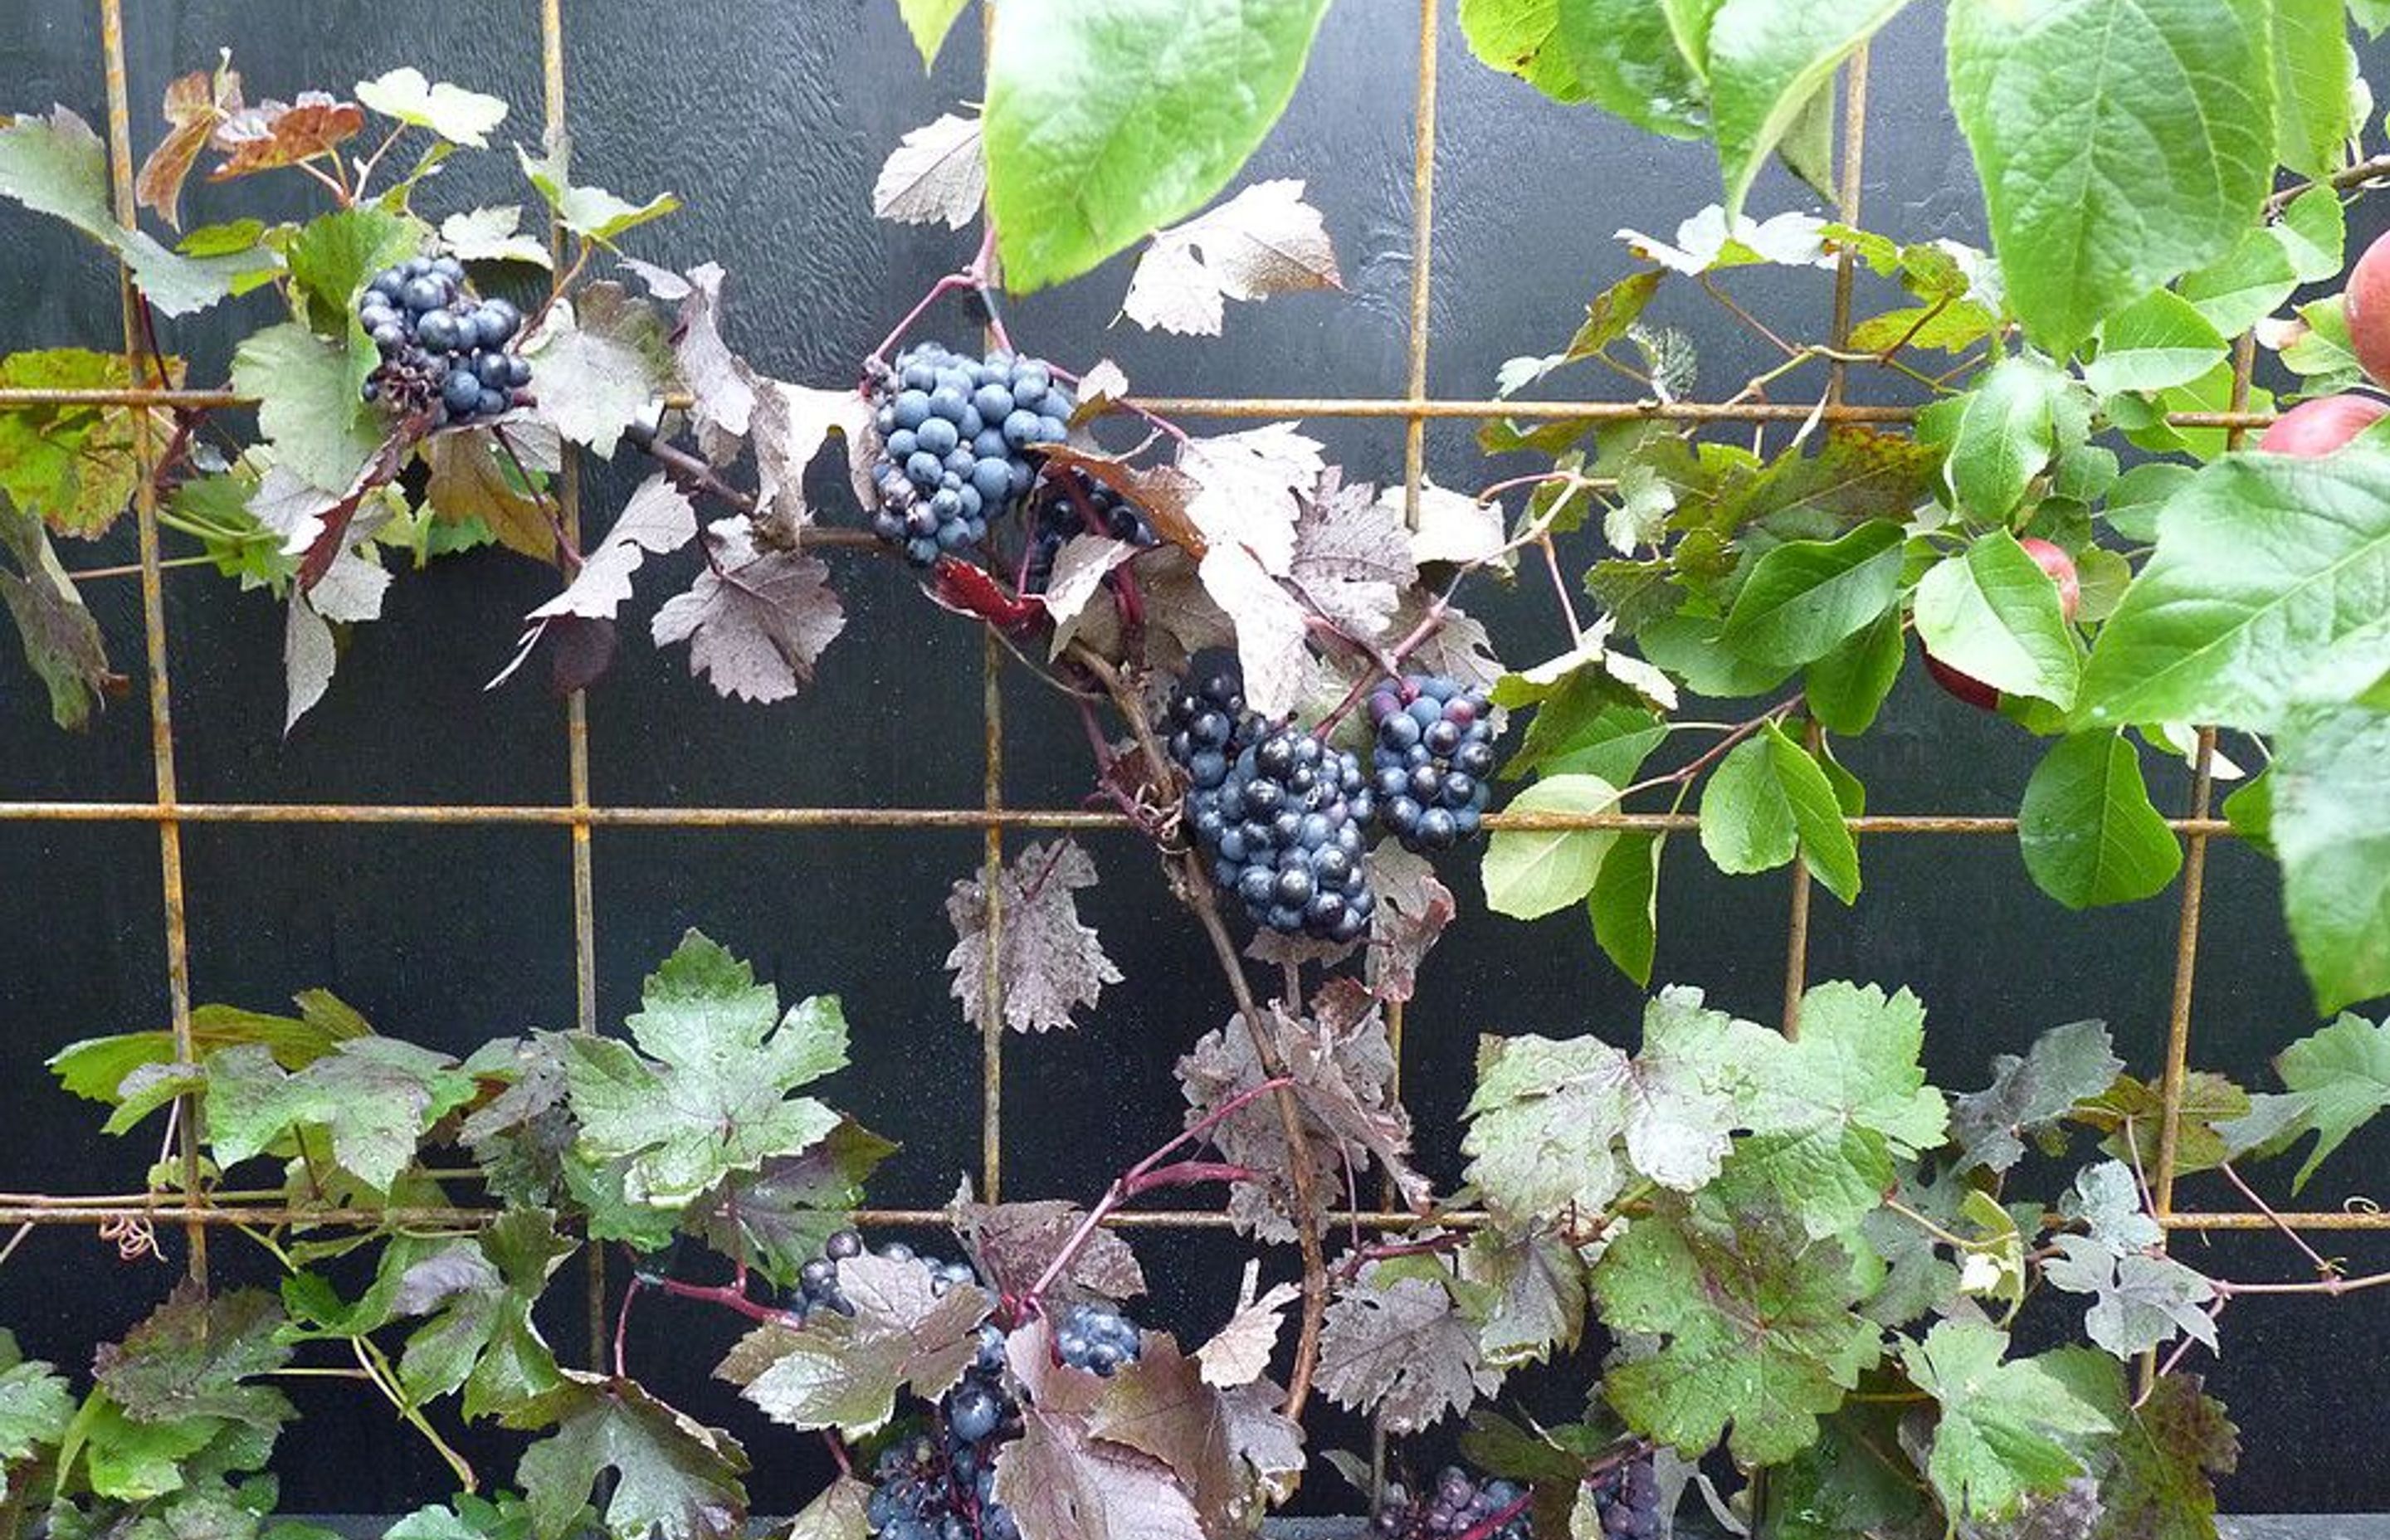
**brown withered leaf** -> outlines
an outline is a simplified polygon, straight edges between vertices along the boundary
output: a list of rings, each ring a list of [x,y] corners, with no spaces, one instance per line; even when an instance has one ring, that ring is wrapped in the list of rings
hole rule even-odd
[[[844,627],[844,614],[825,563],[809,555],[778,551],[757,553],[748,520],[738,518],[716,521],[709,532],[716,565],[700,573],[691,589],[667,601],[652,619],[651,635],[658,646],[689,641],[691,674],[707,675],[719,694],[762,703],[790,698],[811,680],[819,655]]]
[[[1248,1517],[1258,1519],[1266,1508],[1266,1474],[1247,1462],[1254,1445],[1269,1450],[1291,1437],[1299,1449],[1300,1431],[1290,1424],[1272,1435],[1245,1424],[1222,1391],[1204,1380],[1200,1360],[1183,1355],[1170,1337],[1149,1333],[1137,1361],[1121,1367],[1095,1409],[1089,1429],[1095,1438],[1132,1448],[1163,1462],[1193,1498],[1199,1512],[1227,1528]]]
[[[1371,942],[1368,957],[1368,974],[1371,989],[1382,1001],[1407,1001],[1415,994],[1419,967],[1458,912],[1455,896],[1439,879],[1431,863],[1390,840],[1381,843],[1371,854],[1371,879],[1379,903],[1371,920]]]
[[[270,99],[229,112],[216,123],[208,143],[225,159],[210,174],[210,180],[219,182],[293,165],[336,152],[338,147],[362,131],[365,120],[364,109],[321,91],[306,91],[289,103]]]
[[[1239,1303],[1233,1317],[1198,1351],[1203,1381],[1224,1390],[1253,1383],[1266,1372],[1283,1329],[1285,1310],[1300,1297],[1300,1289],[1283,1281],[1258,1294],[1259,1259],[1248,1259],[1240,1287]]]
[[[1415,1275],[1385,1276],[1383,1264],[1372,1263],[1329,1305],[1323,1328],[1317,1375],[1318,1389],[1343,1407],[1380,1415],[1392,1432],[1411,1433],[1426,1428],[1497,1389],[1503,1375],[1483,1363],[1474,1334],[1445,1285]]]
[[[228,49],[215,71],[197,71],[170,82],[163,98],[163,110],[170,131],[146,159],[135,180],[138,204],[152,209],[173,227],[180,229],[179,201],[184,183],[221,123],[244,109],[239,74],[230,68]]]
[[[1374,637],[1383,634],[1405,589],[1418,578],[1398,498],[1389,503],[1368,483],[1343,484],[1340,469],[1330,467],[1302,504],[1295,528],[1296,546],[1289,576],[1299,591],[1322,614],[1356,636]]]
[[[476,428],[440,432],[423,441],[419,453],[430,472],[425,501],[443,520],[455,522],[479,518],[505,546],[545,562],[555,557],[554,527],[543,498],[526,492],[502,457],[494,429]],[[553,471],[556,461],[540,448],[556,443],[550,435],[508,428],[509,441],[533,471]]]
[[[1304,183],[1283,178],[1256,184],[1201,216],[1156,234],[1135,271],[1124,304],[1124,314],[1144,327],[1193,335],[1217,335],[1223,328],[1226,300],[1253,301],[1277,294],[1341,286],[1341,274],[1319,212],[1304,200]]]
[[[1089,1420],[1110,1382],[1058,1364],[1049,1326],[1042,1317],[1015,1331],[1007,1344],[1011,1366],[1028,1392],[1022,1436],[1003,1446],[997,1457],[994,1496],[1010,1509],[1025,1540],[1205,1540],[1198,1510],[1168,1463],[1127,1445],[1093,1435]]]
[[[987,183],[979,117],[949,113],[906,134],[884,163],[875,182],[872,197],[873,212],[880,218],[908,224],[943,224],[958,230],[977,218]]]
[[[1103,984],[1121,982],[1122,975],[1103,952],[1096,932],[1079,920],[1074,892],[1099,880],[1093,861],[1073,841],[1025,846],[1000,876],[995,964],[1004,1026],[1015,1032],[1041,1032],[1073,1025],[1073,1010],[1096,1006]],[[950,991],[961,1003],[965,1019],[976,1028],[986,1027],[991,901],[983,875],[956,882],[945,905],[958,939],[944,964],[956,974]]]
[[[983,1275],[1007,1293],[1020,1294],[1037,1280],[1080,1226],[1085,1211],[1060,1199],[987,1205],[975,1201],[967,1177],[947,1209],[948,1222]],[[1117,1232],[1100,1227],[1092,1233],[1059,1279],[1072,1288],[1118,1302],[1145,1293],[1148,1285],[1129,1244]]]

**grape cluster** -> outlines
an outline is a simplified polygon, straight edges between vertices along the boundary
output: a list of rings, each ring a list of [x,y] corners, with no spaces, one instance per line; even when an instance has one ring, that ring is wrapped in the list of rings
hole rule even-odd
[[[1393,1486],[1372,1527],[1381,1540],[1442,1540],[1472,1533],[1518,1502],[1526,1493],[1516,1483],[1499,1479],[1481,1482],[1458,1467],[1447,1467],[1439,1474],[1433,1488],[1414,1497]],[[1479,1540],[1532,1540],[1534,1525],[1524,1507],[1497,1526],[1485,1529]]]
[[[1382,827],[1407,849],[1419,853],[1447,850],[1475,835],[1491,793],[1488,780],[1496,763],[1490,700],[1483,691],[1465,688],[1446,678],[1416,675],[1381,685],[1369,695],[1368,708],[1375,731],[1372,785]]]
[[[1141,1346],[1140,1329],[1113,1305],[1090,1302],[1073,1304],[1059,1314],[1055,1323],[1057,1353],[1064,1365],[1109,1379],[1122,1365],[1137,1362]]]
[[[1664,1528],[1663,1501],[1653,1460],[1647,1455],[1613,1469],[1596,1484],[1594,1495],[1603,1534],[1611,1540],[1655,1540]]]
[[[940,555],[968,548],[985,537],[990,523],[1028,493],[1035,476],[1037,449],[1064,439],[1074,400],[1045,362],[996,351],[977,361],[927,341],[899,353],[893,367],[877,370],[869,390],[883,448],[873,475],[883,501],[872,522],[876,533],[918,566],[931,566]]]
[[[843,1294],[837,1272],[838,1263],[865,1254],[867,1248],[860,1235],[853,1229],[842,1229],[828,1237],[821,1253],[803,1264],[799,1270],[797,1289],[791,1290],[784,1307],[802,1321],[819,1311],[827,1310],[852,1317],[856,1311]],[[977,1274],[969,1264],[920,1257],[903,1242],[891,1242],[880,1247],[875,1254],[889,1261],[922,1261],[931,1270],[932,1293],[942,1296],[954,1286],[977,1282]]]
[[[365,399],[411,412],[429,412],[435,426],[496,417],[519,403],[533,375],[529,362],[507,348],[522,325],[520,312],[504,299],[480,300],[467,287],[463,266],[456,258],[418,256],[375,275],[359,298],[356,314],[381,359],[362,387]]]
[[[1069,539],[1082,533],[1098,534],[1146,548],[1159,543],[1150,523],[1137,507],[1112,488],[1073,468],[1049,475],[1037,484],[1032,505],[1033,519],[1022,587],[1024,593],[1045,592],[1057,557]]]

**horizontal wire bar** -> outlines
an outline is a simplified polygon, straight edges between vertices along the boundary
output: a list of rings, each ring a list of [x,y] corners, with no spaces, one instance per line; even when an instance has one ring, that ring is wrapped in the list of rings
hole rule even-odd
[[[1144,410],[1168,416],[1205,417],[1333,417],[1406,419],[1502,417],[1595,421],[1640,419],[1699,422],[1828,422],[1902,426],[1916,419],[1918,407],[1844,404],[1636,402],[1355,397],[1135,397],[1120,404],[1120,410]],[[58,405],[148,406],[185,410],[228,409],[255,404],[255,400],[229,391],[182,390],[0,388],[0,410]],[[2197,411],[2165,414],[2165,421],[2179,428],[2260,430],[2276,420],[2272,413]],[[688,397],[675,394],[662,398],[666,407],[684,408],[691,404]]]
[[[2353,1231],[2390,1229],[2390,1210],[2339,1210],[2312,1212],[2280,1212],[2281,1223],[2294,1230]],[[2182,1212],[2161,1216],[2160,1223],[2168,1229],[2206,1230],[2210,1229],[2261,1230],[2278,1228],[2274,1218],[2261,1213],[2229,1212]]]
[[[0,1226],[78,1225],[95,1226],[128,1221],[263,1226],[358,1227],[452,1226],[477,1226],[493,1223],[508,1211],[498,1209],[430,1206],[375,1209],[328,1209],[269,1205],[217,1205],[209,1203],[71,1200],[58,1203],[0,1205]],[[1485,1215],[1473,1210],[1426,1217],[1402,1211],[1335,1211],[1328,1216],[1333,1226],[1391,1231],[1429,1227],[1472,1228],[1484,1223]],[[1117,1211],[1104,1218],[1104,1225],[1127,1228],[1171,1229],[1214,1229],[1233,1227],[1237,1218],[1222,1211],[1166,1210],[1159,1211]],[[952,1217],[943,1209],[867,1209],[853,1211],[848,1219],[858,1227],[946,1227]]]
[[[211,802],[153,803],[78,802],[0,802],[0,822],[498,825],[623,827],[675,828],[876,828],[972,830],[992,828],[1124,831],[1134,826],[1117,813],[1053,809],[814,807],[810,808],[598,806],[583,810],[561,804],[338,804]],[[1669,832],[1696,830],[1697,814],[1536,811],[1489,813],[1482,820],[1488,830],[1520,832],[1616,829]],[[1932,815],[1867,815],[1844,820],[1854,834],[1988,836],[2013,833],[2017,817]],[[2165,827],[2178,833],[2229,838],[2234,831],[2227,819],[2166,818]]]

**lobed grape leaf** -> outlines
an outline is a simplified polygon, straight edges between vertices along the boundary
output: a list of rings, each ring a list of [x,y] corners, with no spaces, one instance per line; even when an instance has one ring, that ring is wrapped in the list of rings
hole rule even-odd
[[[991,1007],[1000,1002],[1002,1025],[1014,1032],[1034,1033],[1073,1026],[1074,1009],[1098,1006],[1103,984],[1119,982],[1123,976],[1103,952],[1098,934],[1079,919],[1075,892],[1098,881],[1094,863],[1075,841],[1065,839],[1025,847],[1001,874],[993,898],[984,875],[956,881],[946,902],[946,915],[958,939],[944,963],[954,974],[950,993],[960,1002],[965,1021],[984,1031]]]
[[[716,1373],[742,1386],[741,1395],[775,1420],[803,1429],[836,1428],[856,1437],[876,1431],[893,1416],[896,1393],[907,1386],[921,1398],[933,1401],[956,1383],[977,1352],[977,1327],[994,1309],[994,1298],[974,1286],[957,1286],[937,1294],[930,1266],[917,1259],[894,1260],[868,1254],[840,1261],[837,1278],[855,1315],[816,1311],[801,1328],[768,1322],[741,1340]]]
[[[244,1044],[217,1052],[206,1063],[205,1130],[214,1159],[225,1167],[302,1139],[316,1129],[328,1132],[329,1155],[341,1169],[375,1192],[387,1192],[414,1160],[419,1139],[441,1117],[472,1098],[474,1084],[448,1056],[395,1039],[369,1036],[348,1039],[295,1072],[283,1070],[263,1045]]]
[[[735,1540],[746,1520],[747,1495],[739,1478],[749,1467],[742,1448],[731,1435],[695,1422],[655,1398],[633,1380],[567,1370],[562,1384],[522,1410],[515,1426],[555,1425],[555,1432],[525,1450],[517,1468],[538,1540],[562,1540],[583,1515],[600,1475],[611,1470],[615,1482],[604,1500],[603,1523],[618,1540]]]
[[[1833,1410],[1880,1354],[1879,1328],[1853,1311],[1859,1296],[1840,1244],[1805,1232],[1804,1215],[1738,1173],[1730,1161],[1724,1177],[1690,1197],[1664,1193],[1606,1250],[1591,1276],[1602,1319],[1613,1329],[1663,1334],[1664,1341],[1653,1355],[1610,1368],[1603,1392],[1632,1427],[1694,1457],[1725,1437],[1738,1460],[1770,1464],[1792,1457],[1815,1440],[1819,1417]]]
[[[2294,1190],[2302,1189],[2322,1161],[2352,1134],[2390,1105],[2390,1025],[2378,1025],[2345,1011],[2330,1025],[2285,1048],[2275,1062],[2285,1086],[2306,1098],[2305,1124],[2314,1128],[2319,1136],[2294,1181]]]
[[[700,1225],[709,1243],[725,1254],[740,1259],[784,1287],[792,1287],[803,1262],[818,1254],[829,1235],[845,1226],[851,1211],[862,1200],[867,1177],[899,1148],[850,1120],[842,1121],[827,1137],[802,1154],[766,1158],[757,1173],[734,1174],[707,1200]]]
[[[95,1380],[122,1414],[139,1423],[161,1424],[197,1419],[237,1423],[270,1433],[294,1414],[287,1399],[270,1385],[250,1382],[269,1376],[289,1362],[291,1351],[276,1337],[285,1316],[273,1293],[244,1289],[212,1297],[198,1282],[186,1281],[120,1342],[101,1345],[94,1356]]]
[[[2049,1242],[2060,1254],[2043,1263],[2042,1277],[2059,1290],[2095,1296],[2086,1314],[2086,1330],[2093,1342],[2123,1360],[2165,1345],[2180,1333],[2217,1350],[2214,1317],[2204,1308],[2217,1297],[2213,1282],[2187,1265],[2164,1255],[2116,1251],[2090,1236],[2059,1235]]]
[[[1209,1366],[1181,1354],[1174,1341],[1160,1333],[1148,1333],[1137,1360],[1122,1367],[1096,1404],[1086,1428],[1090,1438],[1136,1450],[1165,1464],[1200,1514],[1222,1521],[1264,1514],[1285,1478],[1301,1470],[1302,1429],[1269,1407],[1254,1418],[1234,1390],[1216,1389],[1208,1377]]]
[[[1475,1327],[1480,1353],[1487,1364],[1502,1370],[1548,1360],[1556,1350],[1575,1349],[1585,1326],[1587,1299],[1586,1267],[1574,1248],[1554,1235],[1528,1232],[1507,1235],[1482,1229],[1457,1256],[1458,1271],[1453,1289],[1463,1314]]]
[[[289,601],[284,656],[286,677],[285,734],[327,693],[339,659],[332,625],[351,625],[378,619],[392,576],[360,545],[341,550],[312,589],[294,584]],[[372,533],[353,524],[351,532],[361,536]]]
[[[1342,276],[1319,212],[1304,199],[1304,183],[1298,179],[1279,179],[1256,183],[1194,219],[1156,233],[1133,273],[1123,308],[1128,318],[1146,327],[1185,335],[1220,335],[1227,300],[1249,302],[1290,292],[1342,287]]]
[[[854,1476],[843,1474],[823,1490],[795,1516],[785,1540],[871,1540],[872,1529],[868,1520],[868,1504],[874,1489],[871,1484]]]
[[[1950,1320],[1937,1323],[1921,1341],[1903,1343],[1902,1358],[1915,1384],[1940,1403],[1940,1415],[1925,1466],[1928,1477],[1953,1514],[1996,1520],[2015,1513],[2031,1495],[2053,1493],[2085,1470],[2082,1460],[2062,1441],[2067,1435],[2112,1433],[2115,1426],[2098,1405],[2083,1398],[2039,1359],[2006,1359],[2008,1334],[1981,1322]]]
[[[366,120],[360,107],[321,91],[304,91],[288,103],[271,97],[229,112],[216,123],[209,145],[225,158],[208,177],[216,183],[336,155],[339,147],[362,131]]]
[[[1443,1283],[1372,1261],[1328,1306],[1321,1337],[1317,1381],[1321,1392],[1343,1407],[1376,1415],[1395,1433],[1416,1432],[1494,1392],[1504,1376],[1481,1357],[1475,1334]]]
[[[2024,1137],[2047,1134],[2079,1101],[2100,1095],[2123,1069],[2104,1021],[2086,1020],[2053,1028],[2038,1036],[2023,1058],[2003,1054],[1993,1059],[1993,1084],[1983,1091],[1959,1096],[1951,1103],[1950,1136],[1959,1151],[1955,1166],[1961,1171],[1979,1167],[1996,1174],[2011,1169],[2024,1154]]]
[[[535,236],[520,231],[522,211],[518,205],[480,207],[450,215],[440,224],[441,245],[463,263],[495,262],[517,263],[552,269],[553,259],[546,246]]]
[[[574,1155],[582,1161],[616,1167],[627,1200],[662,1211],[682,1209],[733,1172],[758,1170],[770,1156],[801,1154],[829,1136],[841,1120],[819,1101],[791,1094],[847,1062],[847,1030],[837,1000],[812,996],[781,1012],[774,986],[755,982],[751,967],[693,930],[643,986],[642,1009],[627,1020],[632,1041],[575,1035],[564,1040],[571,1105],[581,1124]]]
[[[1079,1228],[1086,1214],[1077,1205],[1058,1200],[984,1204],[973,1201],[968,1178],[947,1208],[948,1221],[981,1273],[1004,1294],[1022,1295],[1036,1283]],[[1070,1290],[1086,1290],[1115,1302],[1145,1293],[1146,1279],[1128,1243],[1114,1231],[1099,1228],[1090,1233],[1056,1280]]]
[[[782,550],[757,551],[752,524],[743,517],[716,520],[706,536],[718,564],[700,573],[691,589],[666,601],[652,619],[651,633],[658,646],[689,641],[691,673],[706,676],[721,695],[762,703],[790,698],[810,682],[819,655],[844,628],[845,616],[824,563],[811,556]]]
[[[77,1407],[70,1383],[45,1361],[24,1359],[14,1334],[0,1328],[0,1476],[32,1458],[42,1448],[59,1443]]]
[[[537,157],[519,145],[516,151],[525,175],[554,212],[557,219],[565,228],[586,240],[607,246],[630,230],[678,210],[680,200],[671,193],[659,194],[643,204],[634,204],[604,189],[572,185],[569,176],[570,139],[556,137],[545,147],[546,153]]]
[[[2109,1513],[2102,1535],[2152,1540],[2200,1540],[2215,1533],[2216,1496],[2210,1477],[2231,1473],[2238,1462],[2239,1435],[2221,1404],[2204,1394],[2199,1378],[2174,1374],[2157,1376],[2142,1399],[2132,1398],[2117,1363],[2089,1349],[2071,1348],[2042,1354],[2040,1362],[2065,1380],[2075,1398],[2097,1408],[2116,1431],[2090,1454],[2102,1462],[2101,1496]]]
[[[959,230],[976,219],[985,198],[986,170],[982,143],[982,122],[978,116],[947,113],[906,134],[882,165],[873,186],[872,202],[875,216],[903,224],[942,224]]]
[[[1090,1421],[1111,1383],[1060,1364],[1049,1326],[1041,1318],[1012,1333],[1007,1346],[1013,1370],[1029,1392],[1021,1437],[1003,1445],[996,1457],[994,1496],[1010,1510],[1026,1540],[1201,1540],[1204,1534],[1196,1508],[1166,1462],[1126,1444],[1094,1435]]]
[[[180,228],[179,202],[183,186],[219,123],[243,107],[240,74],[230,67],[229,50],[225,51],[215,71],[193,71],[168,83],[161,109],[171,129],[144,160],[135,180],[137,204],[154,210],[172,227]]]
[[[487,135],[508,116],[508,104],[500,98],[466,90],[449,83],[430,82],[419,70],[407,66],[392,70],[372,81],[359,83],[354,91],[362,106],[410,125],[427,128],[445,141],[476,148],[488,148]]]
[[[561,464],[561,443],[544,423],[514,422],[504,428],[478,427],[440,432],[423,443],[418,453],[428,471],[424,500],[444,524],[479,521],[504,545],[545,563],[555,559],[555,524],[543,479],[555,473]]]
[[[568,615],[611,620],[633,594],[631,579],[649,554],[664,554],[680,548],[697,536],[695,507],[669,478],[659,471],[634,492],[607,534],[585,552],[582,567],[563,592],[529,612],[533,622]],[[526,643],[536,636],[539,627],[535,626]]]
[[[143,474],[141,461],[168,442],[173,430],[168,414],[115,407],[29,405],[0,410],[0,493],[7,494],[26,515],[39,519],[58,534],[88,539],[105,534],[126,510]],[[0,390],[121,390],[132,376],[134,367],[122,356],[77,349],[23,351],[0,357]],[[145,383],[179,386],[185,374],[181,359],[170,358],[160,364],[144,363]]]
[[[671,348],[662,324],[651,307],[632,301],[622,285],[609,281],[590,284],[551,305],[538,330],[521,343],[521,352],[533,360],[539,384],[536,414],[563,438],[586,446],[602,458],[610,458],[624,430],[645,419],[671,380]]]

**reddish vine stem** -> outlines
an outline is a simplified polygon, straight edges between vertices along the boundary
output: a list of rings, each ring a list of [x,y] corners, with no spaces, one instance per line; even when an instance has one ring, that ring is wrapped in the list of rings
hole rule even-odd
[[[666,1277],[649,1276],[643,1279],[644,1285],[670,1296],[716,1304],[756,1322],[787,1325],[798,1324],[790,1312],[755,1301],[739,1290],[727,1285],[706,1286]]]
[[[1797,692],[1753,718],[1730,727],[1717,741],[1692,761],[1676,770],[1630,785],[1619,793],[1621,802],[1629,795],[1667,786],[1688,786],[1747,738],[1800,710],[1805,699],[1805,692]]]
[[[1303,1307],[1299,1335],[1282,1414],[1298,1422],[1311,1392],[1326,1308],[1329,1275],[1316,1217],[1318,1213],[1316,1164],[1300,1102],[1289,1085],[1280,1084],[1274,1095],[1289,1152],[1296,1232],[1303,1263]],[[1233,941],[1223,919],[1201,861],[1189,851],[1168,856],[1181,899],[1195,914],[1212,945],[1266,1077],[1275,1082],[1289,1079],[1285,1060],[1264,1025],[1261,1011]],[[1142,704],[1110,661],[1082,643],[1073,643],[1069,655],[1101,685],[1129,725],[1154,780],[1167,786],[1176,774],[1155,736]]]
[[[1354,1280],[1367,1263],[1407,1256],[1442,1254],[1466,1246],[1469,1237],[1458,1231],[1422,1239],[1394,1242],[1391,1241],[1357,1246],[1351,1251],[1339,1270],[1339,1278],[1348,1283]]]
[[[2270,1204],[2239,1174],[2229,1161],[2220,1162],[2219,1169],[2235,1188],[2246,1199],[2309,1260],[2320,1277],[2334,1278],[2343,1275],[2339,1264],[2323,1257],[2294,1228],[2287,1224]]]
[[[1455,1540],[1487,1540],[1526,1509],[1533,1500],[1534,1494],[1531,1489],[1460,1534]]]

